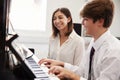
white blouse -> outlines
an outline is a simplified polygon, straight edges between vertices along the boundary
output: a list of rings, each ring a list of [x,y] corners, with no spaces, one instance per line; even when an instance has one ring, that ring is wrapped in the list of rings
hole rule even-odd
[[[56,60],[62,61],[66,63],[70,63],[68,64],[79,66],[81,61],[82,56],[85,52],[85,44],[83,38],[78,35],[77,34],[74,30],[73,30],[68,39],[60,46],[60,40],[59,36],[55,37],[56,38],[51,37],[49,43],[49,49],[48,58],[50,58]],[[74,70],[73,68],[72,70]]]

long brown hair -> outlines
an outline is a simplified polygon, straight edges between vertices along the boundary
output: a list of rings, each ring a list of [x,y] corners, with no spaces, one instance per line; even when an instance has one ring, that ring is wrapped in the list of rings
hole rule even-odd
[[[53,22],[55,13],[59,11],[63,13],[67,18],[70,17],[71,19],[71,20],[68,24],[68,30],[65,34],[65,36],[69,36],[73,29],[73,23],[71,14],[68,8],[57,8],[59,9],[55,10],[52,16],[52,25],[53,35],[52,33],[53,37],[56,37],[59,32],[59,31],[55,26]]]

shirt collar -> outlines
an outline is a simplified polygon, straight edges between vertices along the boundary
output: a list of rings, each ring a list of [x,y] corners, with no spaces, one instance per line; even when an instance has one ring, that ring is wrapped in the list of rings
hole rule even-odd
[[[74,30],[73,28],[73,30],[70,34],[68,38],[69,39],[73,39],[74,37],[75,34],[76,36],[76,32]],[[55,38],[59,39],[60,35],[59,37],[59,33],[54,39],[51,35],[50,39],[53,40],[57,39]]]
[[[69,38],[74,38],[75,33],[74,29],[69,36]]]
[[[93,42],[93,46],[95,50],[98,50],[105,40],[106,40],[108,35],[110,35],[110,31],[108,30],[100,36],[95,42]],[[94,40],[93,41],[94,41]]]

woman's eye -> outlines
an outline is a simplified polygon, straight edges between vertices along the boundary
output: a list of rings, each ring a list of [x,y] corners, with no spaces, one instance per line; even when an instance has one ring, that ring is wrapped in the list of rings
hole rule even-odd
[[[56,20],[56,18],[53,18],[53,20]]]

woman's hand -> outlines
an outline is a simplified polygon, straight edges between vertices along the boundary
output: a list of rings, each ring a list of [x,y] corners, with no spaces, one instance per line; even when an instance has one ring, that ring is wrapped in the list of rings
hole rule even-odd
[[[64,67],[64,62],[59,61],[51,59],[44,58],[42,59],[38,62],[40,65],[43,64],[47,66],[49,68],[53,66],[59,66]]]

